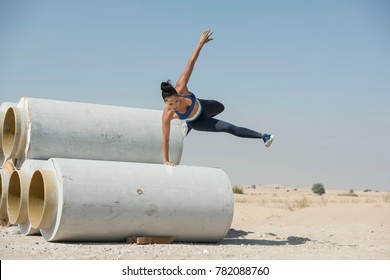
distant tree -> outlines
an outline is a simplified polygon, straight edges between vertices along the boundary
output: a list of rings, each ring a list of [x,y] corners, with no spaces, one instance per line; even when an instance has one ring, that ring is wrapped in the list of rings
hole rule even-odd
[[[232,191],[233,189],[233,193],[239,194],[243,194],[244,192],[243,188],[236,185],[234,187],[233,185]]]
[[[314,185],[313,183],[312,191],[316,194],[320,195],[320,196],[324,194],[325,194],[325,189],[323,185],[324,184],[319,183],[315,183]]]

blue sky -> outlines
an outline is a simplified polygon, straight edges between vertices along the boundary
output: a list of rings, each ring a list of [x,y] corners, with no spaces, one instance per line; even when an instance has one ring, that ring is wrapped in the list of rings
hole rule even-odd
[[[214,40],[203,48],[188,87],[200,98],[220,100],[226,108],[219,118],[236,124],[276,135],[274,145],[268,150],[257,140],[237,138],[227,134],[208,133],[192,131],[186,139],[182,164],[220,167],[228,174],[233,184],[281,184],[294,187],[308,187],[320,181],[327,188],[390,190],[390,29],[390,2],[374,0],[306,1],[127,1],[85,1],[0,0],[0,102],[18,100],[23,96],[156,109],[163,109],[159,86],[162,80],[171,79],[174,83],[181,73],[202,32],[207,29],[214,29]]]

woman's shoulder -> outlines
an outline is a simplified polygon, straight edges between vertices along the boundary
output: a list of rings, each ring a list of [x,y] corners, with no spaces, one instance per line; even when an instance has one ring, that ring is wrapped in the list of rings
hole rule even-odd
[[[175,88],[176,92],[181,96],[183,96],[190,95],[191,93],[188,88],[187,86],[182,86],[178,84],[177,84]]]
[[[187,92],[189,93],[178,93],[178,94],[180,97],[191,98],[195,97],[195,94],[191,92]]]

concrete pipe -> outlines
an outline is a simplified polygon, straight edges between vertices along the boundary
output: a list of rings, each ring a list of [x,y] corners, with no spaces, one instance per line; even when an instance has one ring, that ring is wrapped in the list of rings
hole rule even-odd
[[[169,167],[162,164],[152,164],[62,159],[50,159],[47,166],[42,170],[38,170],[33,174],[30,185],[28,203],[28,212],[31,224],[36,228],[41,228],[41,233],[47,241],[123,241],[130,236],[157,237],[173,237],[176,241],[201,242],[216,242],[224,238],[230,227],[233,215],[233,195],[230,182],[227,176],[221,169],[204,167],[186,166]]]
[[[162,137],[161,118],[162,111],[81,103],[29,98],[22,98],[17,107],[13,107],[7,110],[4,121],[3,149],[6,156],[19,159],[19,165],[25,159],[48,159],[52,157],[117,161],[155,163],[161,163],[163,158],[161,148]],[[172,124],[170,138],[170,159],[176,163],[180,163],[183,147],[183,138],[180,121],[174,120]]]
[[[33,235],[40,234],[40,230],[32,227],[28,218],[27,206],[29,185],[30,183],[32,174],[38,169],[42,168],[46,165],[46,161],[34,160],[26,160],[23,164],[20,170],[16,170],[12,173],[9,181],[8,200],[8,204],[7,209],[10,222],[14,224],[18,224],[20,229],[21,233],[27,235]]]
[[[4,120],[6,112],[10,107],[15,106],[16,106],[16,103],[5,102],[0,105],[0,168],[2,167],[6,160],[6,158],[3,152],[2,143],[3,128]]]
[[[0,171],[0,196],[1,194],[0,203],[0,219],[2,223],[7,224],[8,220],[7,206],[7,202],[8,190],[9,180],[12,173],[15,169],[14,165],[13,165],[12,161],[7,161],[3,164],[3,168]]]

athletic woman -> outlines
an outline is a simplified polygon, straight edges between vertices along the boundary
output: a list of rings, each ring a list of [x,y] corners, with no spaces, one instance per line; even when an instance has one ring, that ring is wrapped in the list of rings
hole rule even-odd
[[[198,98],[186,88],[200,52],[204,45],[212,40],[211,36],[213,32],[209,30],[202,33],[200,40],[192,54],[188,63],[178,80],[174,88],[170,81],[161,83],[162,97],[165,103],[162,118],[162,131],[163,135],[162,142],[163,161],[165,165],[175,166],[175,164],[169,160],[169,146],[170,124],[172,119],[178,119],[185,120],[189,130],[184,132],[186,134],[192,129],[200,131],[219,132],[226,132],[234,135],[238,137],[259,139],[263,140],[266,147],[270,147],[274,137],[273,135],[260,133],[243,127],[239,127],[224,121],[213,118],[224,110],[224,106],[220,102],[212,100],[204,100]]]

